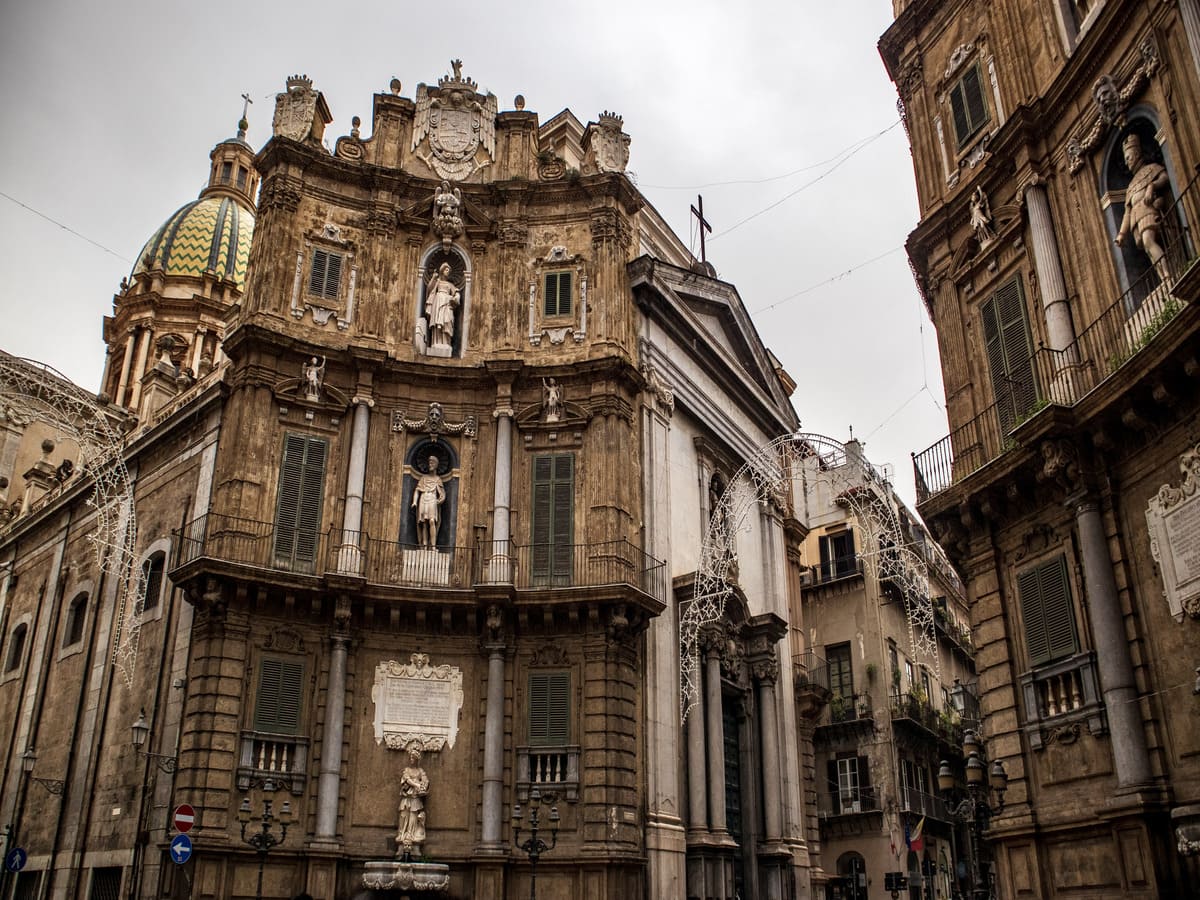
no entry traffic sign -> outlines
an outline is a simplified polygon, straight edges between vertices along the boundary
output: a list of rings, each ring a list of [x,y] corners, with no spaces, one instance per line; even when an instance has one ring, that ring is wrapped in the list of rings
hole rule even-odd
[[[173,823],[175,828],[182,834],[189,832],[194,825],[195,817],[195,810],[191,805],[185,804],[181,804],[174,810]]]

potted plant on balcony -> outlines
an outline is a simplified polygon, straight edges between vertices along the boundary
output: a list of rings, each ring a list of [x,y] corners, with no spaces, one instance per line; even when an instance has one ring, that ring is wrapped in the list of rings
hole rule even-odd
[[[829,705],[832,723],[838,723],[844,721],[847,717],[847,701],[839,694],[834,694],[829,701]]]

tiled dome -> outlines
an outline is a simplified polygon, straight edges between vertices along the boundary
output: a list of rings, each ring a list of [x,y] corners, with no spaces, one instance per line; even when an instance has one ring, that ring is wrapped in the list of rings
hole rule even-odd
[[[171,215],[142,248],[132,275],[161,269],[169,276],[200,276],[209,271],[219,279],[233,279],[239,291],[243,290],[254,223],[254,214],[229,197],[207,196],[187,204]]]

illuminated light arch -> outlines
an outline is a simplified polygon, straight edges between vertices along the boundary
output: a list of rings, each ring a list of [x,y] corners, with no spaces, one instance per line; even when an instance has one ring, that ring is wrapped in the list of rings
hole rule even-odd
[[[729,481],[710,516],[702,546],[693,599],[682,609],[680,632],[680,658],[683,719],[687,717],[703,689],[699,679],[699,634],[704,625],[722,620],[726,601],[733,589],[729,581],[730,567],[735,563],[735,534],[749,528],[748,514],[757,503],[772,502],[785,507],[791,496],[802,496],[809,485],[825,482],[837,503],[854,513],[864,534],[861,555],[872,578],[891,580],[901,592],[908,622],[910,645],[914,655],[932,659],[932,667],[940,678],[933,609],[925,559],[907,543],[886,479],[861,455],[857,465],[848,465],[847,446],[822,434],[800,433],[785,435],[758,449]]]
[[[140,632],[138,622],[143,602],[141,578],[132,578],[137,529],[131,481],[124,457],[126,427],[131,420],[113,415],[96,396],[80,388],[52,368],[38,362],[16,357],[0,351],[0,404],[23,420],[44,422],[78,445],[80,454],[75,477],[91,480],[93,488],[88,504],[96,511],[96,525],[89,537],[94,546],[99,570],[118,580],[117,614],[110,659],[121,670],[127,685],[131,685],[136,665]]]

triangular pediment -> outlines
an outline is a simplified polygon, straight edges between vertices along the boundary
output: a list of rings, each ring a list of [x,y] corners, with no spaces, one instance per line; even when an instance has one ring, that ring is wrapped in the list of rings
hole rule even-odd
[[[718,302],[705,298],[681,294],[680,298],[691,313],[697,324],[708,336],[711,340],[720,346],[741,364],[744,369],[752,371],[756,365],[753,352],[740,330],[728,303]]]

